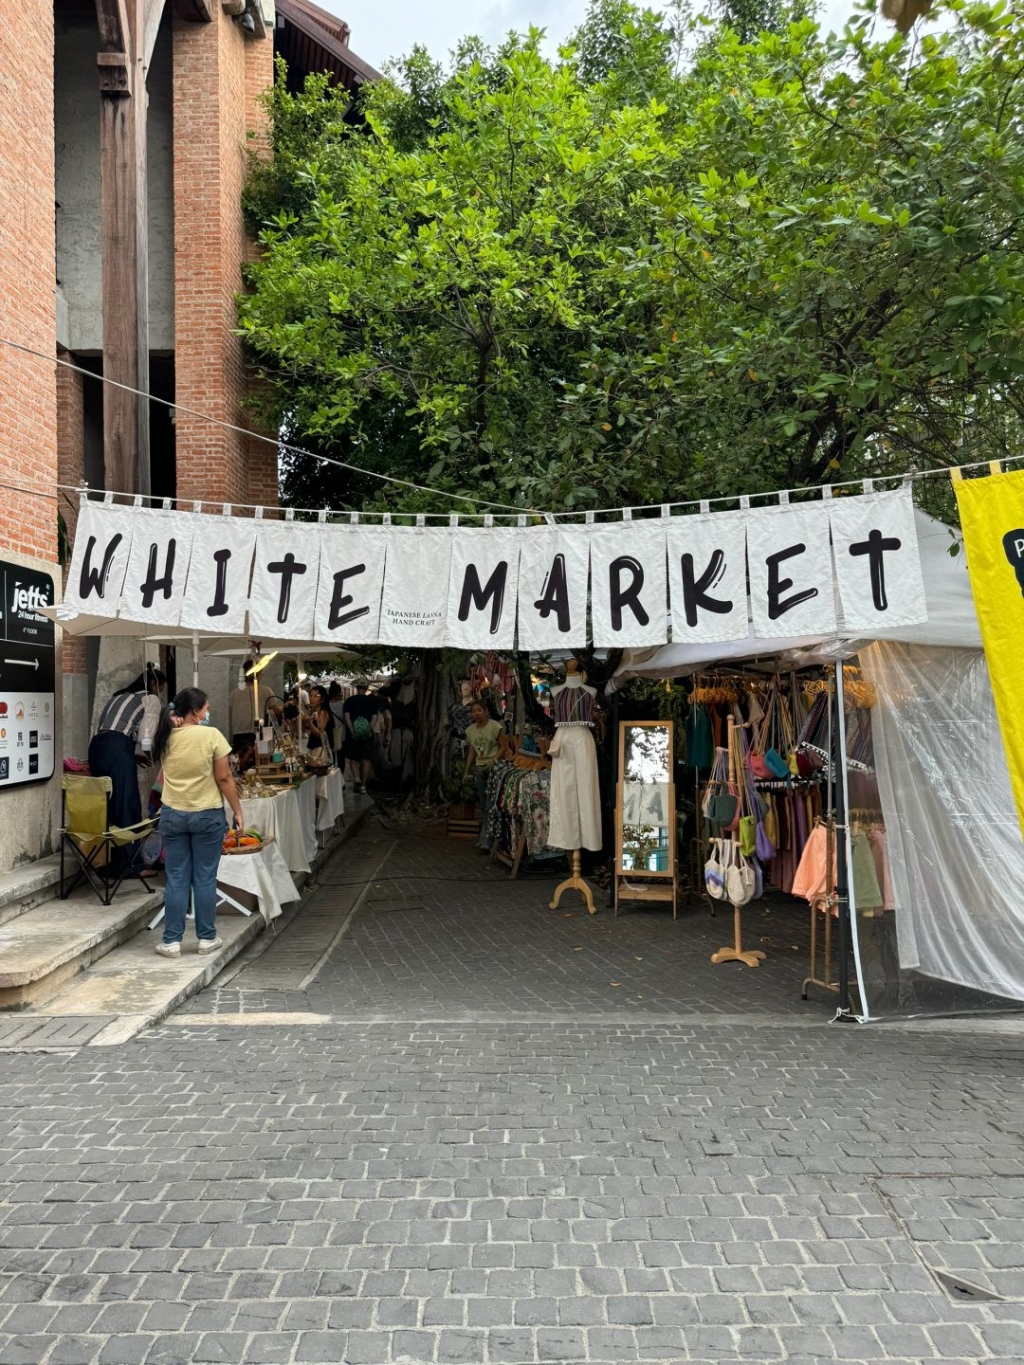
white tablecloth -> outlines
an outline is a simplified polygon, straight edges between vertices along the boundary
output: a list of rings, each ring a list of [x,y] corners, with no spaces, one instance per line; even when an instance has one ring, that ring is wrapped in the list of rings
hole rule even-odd
[[[291,873],[308,873],[311,869],[311,859],[316,853],[315,803],[315,781],[307,780],[296,788],[285,788],[274,796],[244,799],[240,802],[246,828],[254,828],[265,838],[274,837],[288,869]]]
[[[344,812],[344,779],[340,770],[334,769],[317,780],[316,788],[317,804],[317,830],[323,831],[333,829],[338,819]]]
[[[222,855],[216,881],[230,893],[243,892],[255,897],[260,911],[268,924],[282,914],[282,904],[300,898],[295,887],[278,844],[274,842],[265,845],[255,853],[243,855]]]
[[[307,871],[315,859],[318,851],[317,835],[316,780],[308,777],[299,787],[294,789],[297,797],[300,814],[300,824],[307,861]]]

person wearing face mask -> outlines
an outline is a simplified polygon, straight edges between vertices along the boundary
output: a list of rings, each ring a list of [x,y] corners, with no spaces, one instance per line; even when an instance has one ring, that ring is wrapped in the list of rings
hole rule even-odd
[[[165,857],[166,885],[162,942],[155,947],[158,955],[179,958],[190,898],[194,906],[199,954],[209,954],[223,946],[215,926],[216,880],[225,831],[224,801],[230,806],[236,831],[243,828],[243,817],[236,786],[229,764],[230,744],[219,730],[210,725],[208,694],[196,688],[186,688],[173,699],[174,723],[166,711],[161,719],[153,745],[153,761],[164,768],[160,831]]]

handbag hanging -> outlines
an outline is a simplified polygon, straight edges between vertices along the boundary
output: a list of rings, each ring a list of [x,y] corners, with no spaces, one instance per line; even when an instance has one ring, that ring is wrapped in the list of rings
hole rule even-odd
[[[755,887],[755,874],[752,866],[742,854],[738,844],[732,842],[730,859],[726,872],[726,889],[729,899],[733,905],[742,906],[753,898]]]
[[[745,812],[740,818],[739,837],[741,853],[748,856],[755,854],[763,863],[775,857],[776,850],[774,844],[767,836],[764,825],[764,818],[768,805],[756,790],[749,765],[745,761],[740,765],[744,775],[744,800]],[[742,751],[747,742],[745,732],[741,730],[737,734],[737,743]],[[749,756],[744,753],[743,760]]]
[[[728,845],[731,849],[731,841],[715,838],[710,841],[710,853],[704,868],[704,877],[707,893],[714,899],[721,899],[725,898],[726,863],[724,857],[724,846]]]

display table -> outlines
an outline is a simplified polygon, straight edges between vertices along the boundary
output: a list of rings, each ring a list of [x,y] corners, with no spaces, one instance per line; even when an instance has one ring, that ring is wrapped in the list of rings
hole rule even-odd
[[[316,841],[315,780],[308,779],[296,787],[284,788],[272,797],[260,797],[244,799],[240,801],[245,828],[254,828],[262,837],[275,839],[289,873],[308,873],[311,869],[311,860],[316,854]]]
[[[316,830],[321,831],[329,831],[333,829],[337,821],[344,813],[344,781],[342,772],[338,769],[334,769],[319,779],[316,784],[317,812]]]
[[[218,910],[233,908],[247,914],[257,907],[267,924],[281,915],[283,904],[300,898],[278,844],[272,841],[251,854],[222,854],[217,874],[218,896]]]

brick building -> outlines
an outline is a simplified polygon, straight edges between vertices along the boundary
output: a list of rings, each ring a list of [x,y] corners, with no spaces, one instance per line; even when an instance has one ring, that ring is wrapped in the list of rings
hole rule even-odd
[[[275,49],[289,60],[292,80],[325,68],[351,91],[377,74],[349,50],[347,25],[301,0],[234,0],[21,0],[17,24],[0,25],[0,297],[0,336],[48,356],[60,356],[94,373],[224,420],[245,424],[246,371],[239,341],[233,333],[241,264],[251,250],[242,219],[241,194],[248,156],[265,122],[258,96],[272,84]],[[278,491],[274,447],[147,402],[83,375],[0,345],[0,561],[53,574],[59,596],[61,524],[73,535],[76,508],[55,486],[69,484],[215,502],[275,502]],[[57,639],[56,756],[85,753],[93,704],[116,675],[139,670],[133,647],[91,641]],[[59,778],[6,790],[0,765],[0,873],[53,847],[59,807]]]

